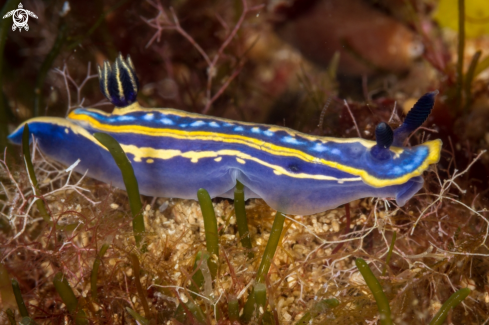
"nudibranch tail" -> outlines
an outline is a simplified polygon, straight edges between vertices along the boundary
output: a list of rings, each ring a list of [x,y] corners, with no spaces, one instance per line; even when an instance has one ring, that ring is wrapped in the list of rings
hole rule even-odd
[[[108,100],[117,107],[125,107],[133,104],[136,100],[139,87],[139,82],[134,70],[134,67],[129,55],[125,61],[120,53],[112,67],[108,61],[105,61],[103,67],[98,66],[100,88],[102,92]]]
[[[409,112],[406,117],[402,125],[394,131],[394,146],[402,146],[407,137],[414,131],[424,123],[430,114],[434,106],[436,95],[440,92],[437,90],[427,93],[420,98]]]

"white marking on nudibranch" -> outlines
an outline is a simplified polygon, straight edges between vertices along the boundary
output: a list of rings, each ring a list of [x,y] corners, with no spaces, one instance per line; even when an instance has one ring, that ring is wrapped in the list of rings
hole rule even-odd
[[[223,126],[233,126],[234,124],[229,123],[225,122],[227,123],[223,123]]]
[[[405,164],[407,165],[403,165],[403,169],[407,171],[411,170],[415,167],[414,166],[413,164]]]
[[[318,152],[320,152],[327,151],[328,149],[327,147],[320,143],[316,143],[316,145],[311,149]]]
[[[332,154],[337,155],[341,155],[341,151],[339,149],[335,148],[330,151],[331,153]]]
[[[68,128],[64,128],[66,129],[64,130],[66,134],[69,134],[69,129]]]
[[[240,158],[236,158],[236,161],[241,164],[245,164],[246,162],[246,161]]]
[[[235,126],[234,131],[240,132],[245,130],[244,129],[244,128],[240,126],[236,127]]]
[[[154,114],[152,113],[147,113],[149,114],[145,114],[143,117],[144,120],[149,121],[153,120],[154,116]]]
[[[190,124],[190,126],[194,127],[198,127],[207,124],[203,121],[200,120],[196,121]]]
[[[161,121],[160,119],[161,123],[168,125],[174,125],[174,123],[171,119],[164,117],[166,118],[162,118]]]
[[[217,157],[219,158],[215,158],[214,161],[219,162],[222,160],[222,157]]]
[[[215,127],[216,128],[221,126],[217,123],[213,121],[208,124],[210,127]]]
[[[262,133],[265,134],[267,136],[273,136],[274,134],[274,132],[267,130]]]
[[[282,141],[283,141],[290,144],[300,144],[303,143],[299,141],[295,138],[290,136],[287,136],[282,139]]]
[[[121,121],[134,121],[135,119],[135,117],[129,116],[120,116],[116,118],[116,120]]]
[[[259,127],[253,127],[252,129],[251,127],[251,132],[256,133],[260,133],[261,132]]]

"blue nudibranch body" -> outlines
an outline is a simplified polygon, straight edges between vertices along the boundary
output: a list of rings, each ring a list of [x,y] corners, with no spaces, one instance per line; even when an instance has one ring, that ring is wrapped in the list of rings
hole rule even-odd
[[[205,188],[211,196],[232,198],[236,180],[245,184],[245,198],[262,198],[273,208],[288,214],[311,214],[323,211],[363,197],[395,197],[399,205],[404,205],[423,185],[422,173],[431,165],[439,162],[441,141],[435,140],[410,148],[400,147],[406,136],[425,121],[434,103],[435,92],[424,95],[418,102],[402,126],[393,132],[385,123],[380,123],[376,130],[377,142],[355,138],[345,139],[312,136],[283,127],[242,122],[190,113],[173,109],[143,108],[135,101],[138,87],[132,62],[118,57],[113,70],[107,62],[100,72],[102,92],[118,107],[110,114],[94,109],[79,108],[71,112],[67,118],[39,117],[28,120],[30,130],[37,138],[40,149],[49,157],[68,165],[80,159],[76,170],[99,180],[124,188],[121,174],[110,154],[92,135],[97,132],[108,133],[118,141],[132,163],[142,195],[195,199],[198,188]],[[9,136],[14,143],[21,144],[23,125]]]

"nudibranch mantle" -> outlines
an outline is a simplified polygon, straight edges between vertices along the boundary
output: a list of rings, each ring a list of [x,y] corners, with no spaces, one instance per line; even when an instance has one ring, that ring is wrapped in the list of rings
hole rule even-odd
[[[392,136],[388,144],[356,138],[345,139],[307,135],[284,127],[241,122],[186,112],[174,109],[143,108],[136,101],[123,108],[117,108],[110,114],[91,108],[80,108],[72,111],[66,119],[61,118],[39,117],[27,121],[31,132],[36,137],[40,149],[49,157],[67,165],[81,159],[75,170],[120,188],[124,188],[122,177],[109,152],[92,135],[97,132],[103,132],[111,135],[118,141],[132,163],[142,195],[196,199],[198,188],[205,188],[212,197],[232,198],[237,179],[245,185],[245,198],[262,198],[273,208],[285,213],[306,215],[324,211],[359,198],[370,197],[394,197],[401,206],[422,187],[423,181],[421,175],[432,164],[437,163],[440,157],[441,140],[432,140],[411,148],[391,146]],[[20,145],[23,128],[23,124],[8,137],[13,142]],[[111,92],[105,82],[106,92]],[[380,150],[382,155],[372,154]]]

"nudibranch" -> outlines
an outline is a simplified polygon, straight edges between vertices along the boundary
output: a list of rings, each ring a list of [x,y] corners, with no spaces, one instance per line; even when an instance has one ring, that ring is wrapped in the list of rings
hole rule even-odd
[[[354,200],[367,197],[395,198],[402,207],[423,185],[422,173],[431,165],[439,162],[442,140],[432,140],[411,148],[402,146],[405,139],[426,120],[431,111],[437,91],[423,95],[409,113],[401,126],[394,131],[384,122],[376,127],[376,142],[357,138],[340,138],[312,136],[284,127],[263,124],[247,123],[186,112],[175,109],[145,108],[140,106],[136,100],[139,85],[132,62],[119,56],[112,66],[107,62],[99,69],[100,85],[103,94],[116,106],[111,114],[92,108],[77,108],[65,118],[37,117],[27,121],[31,132],[35,137],[42,152],[47,156],[68,166],[80,160],[75,170],[120,188],[125,188],[121,174],[109,152],[92,135],[97,132],[108,133],[119,142],[132,164],[140,187],[140,193],[148,196],[196,199],[198,189],[205,188],[212,197],[232,198],[237,179],[245,185],[245,198],[261,198],[271,207],[284,213],[306,215],[321,212]],[[8,137],[16,144],[21,144],[23,124]]]

